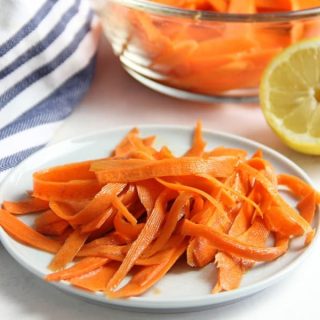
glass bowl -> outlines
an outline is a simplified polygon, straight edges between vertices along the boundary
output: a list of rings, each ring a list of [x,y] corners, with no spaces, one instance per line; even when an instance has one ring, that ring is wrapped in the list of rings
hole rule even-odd
[[[114,53],[118,55],[125,70],[133,77],[145,85],[159,92],[179,98],[208,102],[256,102],[259,82],[264,69],[271,59],[289,45],[303,39],[320,36],[320,7],[305,10],[285,12],[256,14],[231,14],[181,9],[145,0],[100,0],[95,2],[95,6],[100,17],[106,35],[111,43]]]

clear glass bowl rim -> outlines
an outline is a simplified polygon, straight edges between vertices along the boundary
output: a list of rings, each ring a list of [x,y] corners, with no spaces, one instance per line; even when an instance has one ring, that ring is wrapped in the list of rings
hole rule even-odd
[[[172,16],[188,18],[204,21],[229,22],[253,22],[257,23],[262,22],[289,22],[295,20],[305,19],[320,16],[320,6],[318,7],[302,10],[282,12],[270,13],[248,14],[235,14],[211,12],[209,11],[193,10],[178,8],[146,0],[105,0],[105,2],[112,2],[121,4],[127,7],[161,15],[166,16]]]

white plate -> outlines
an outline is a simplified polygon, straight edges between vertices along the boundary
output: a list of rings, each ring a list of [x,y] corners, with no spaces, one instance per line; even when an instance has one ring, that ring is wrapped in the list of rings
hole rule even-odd
[[[66,283],[48,283],[64,291],[82,298],[114,307],[155,312],[189,311],[213,307],[218,305],[230,303],[255,293],[277,282],[295,268],[311,250],[319,239],[318,232],[315,241],[306,249],[301,249],[302,239],[294,240],[287,254],[273,262],[259,265],[248,272],[244,277],[239,289],[214,295],[208,294],[216,276],[212,264],[201,270],[177,266],[143,296],[122,300],[108,299],[101,294],[93,294],[70,286]],[[32,173],[37,170],[59,164],[101,157],[107,155],[130,129],[126,127],[68,140],[43,149],[30,157],[22,163],[10,174],[1,187],[0,192],[0,203],[4,200],[16,200],[24,196],[26,191],[32,189]],[[264,146],[246,139],[228,134],[205,131],[204,137],[208,143],[208,148],[223,146],[243,148],[252,154],[258,148],[262,149],[267,159],[271,161],[278,172],[284,172],[295,175],[311,183],[306,174],[292,162],[278,153]],[[25,246],[17,242],[1,229],[0,233],[2,242],[7,250],[22,266],[41,278],[48,273],[47,266],[51,258],[50,254]],[[157,146],[167,145],[177,154],[181,154],[190,146],[193,128],[154,125],[140,127],[143,136],[150,135],[157,135]],[[27,223],[31,223],[33,218],[29,216],[21,218]]]

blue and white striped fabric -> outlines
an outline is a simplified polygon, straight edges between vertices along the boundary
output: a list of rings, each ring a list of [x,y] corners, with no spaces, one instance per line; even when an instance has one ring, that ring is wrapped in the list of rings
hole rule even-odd
[[[99,27],[97,19],[94,15],[87,0],[0,0],[0,183],[9,170],[34,152],[46,145],[63,119],[67,117],[86,92],[91,82],[95,64],[95,54],[99,37]]]

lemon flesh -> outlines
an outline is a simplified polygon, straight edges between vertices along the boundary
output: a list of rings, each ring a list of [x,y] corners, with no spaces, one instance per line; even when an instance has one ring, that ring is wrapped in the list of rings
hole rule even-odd
[[[275,57],[265,71],[260,86],[260,103],[267,122],[284,143],[295,150],[307,154],[320,155],[320,38],[305,41],[294,44]]]

